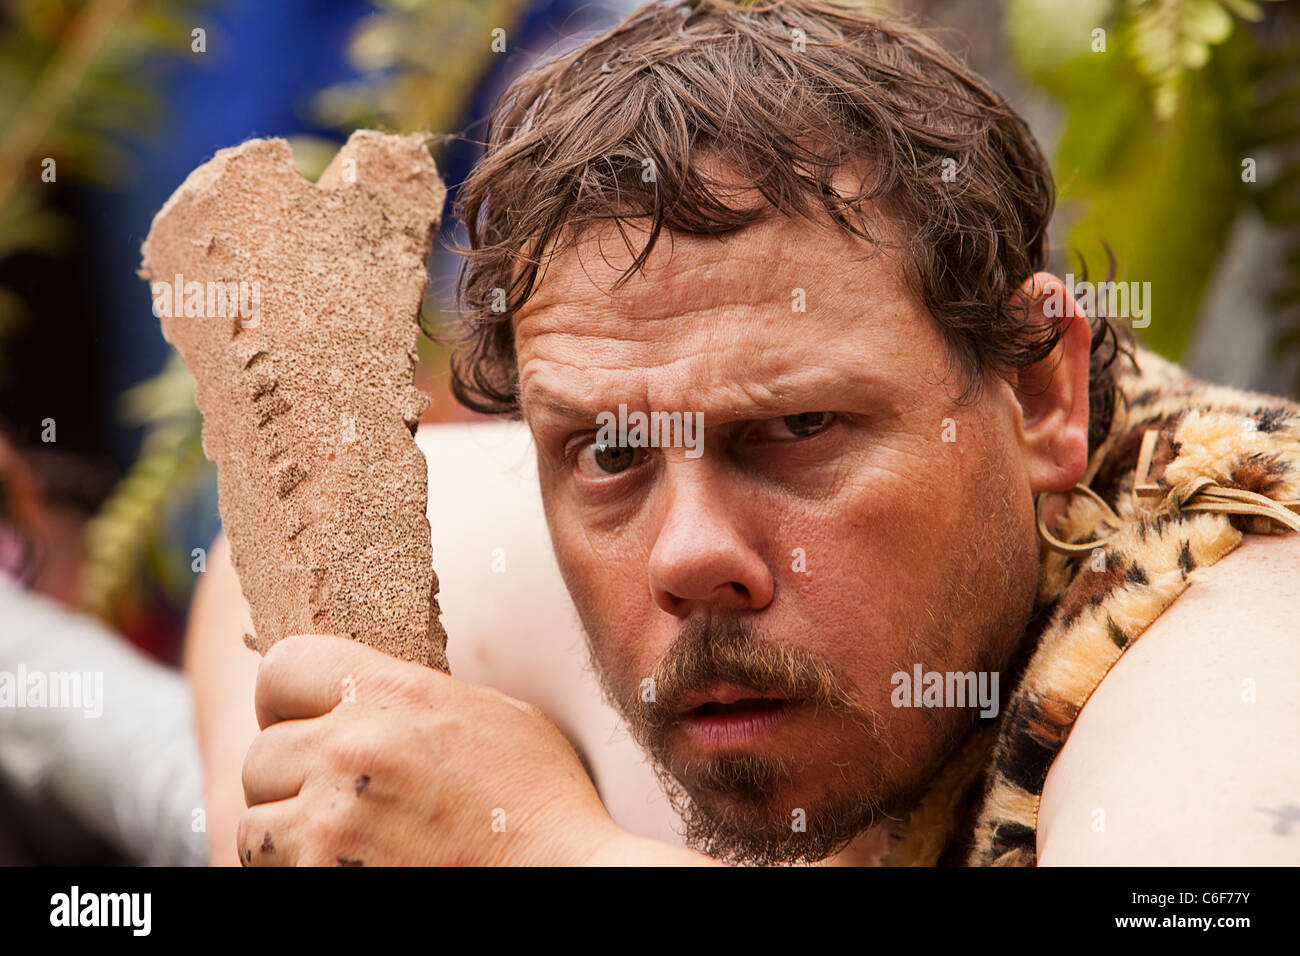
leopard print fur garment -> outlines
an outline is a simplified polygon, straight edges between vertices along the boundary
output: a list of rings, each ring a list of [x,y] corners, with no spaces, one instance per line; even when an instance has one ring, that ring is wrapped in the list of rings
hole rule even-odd
[[[1106,541],[1093,552],[1069,557],[1044,548],[1036,607],[1023,643],[1009,670],[1011,691],[998,719],[976,730],[939,773],[925,798],[894,833],[880,862],[891,865],[1035,866],[1038,806],[1047,774],[1085,703],[1122,654],[1189,585],[1189,573],[1217,561],[1240,544],[1244,533],[1276,533],[1287,529],[1259,516],[1182,510],[1177,492],[1206,477],[1220,487],[1254,492],[1279,502],[1300,498],[1300,407],[1288,400],[1207,384],[1146,350],[1136,350],[1136,367],[1119,371],[1120,398],[1106,439],[1093,451],[1082,483],[1092,488],[1111,508],[1077,494],[1052,531],[1068,543]],[[1169,497],[1134,496],[1139,451],[1145,434],[1154,428],[1157,436],[1148,477]]]

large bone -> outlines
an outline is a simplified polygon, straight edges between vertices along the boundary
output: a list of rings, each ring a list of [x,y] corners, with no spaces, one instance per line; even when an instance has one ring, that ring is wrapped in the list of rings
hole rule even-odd
[[[217,464],[220,511],[257,635],[244,640],[263,654],[279,638],[307,632],[345,635],[399,658],[447,669],[426,509],[427,465],[412,436],[429,399],[414,386],[418,312],[426,282],[426,263],[446,192],[421,138],[354,133],[315,186],[299,176],[285,140],[254,140],[222,152],[192,173],[158,213],[143,247],[142,276],[149,279],[165,337],[177,348],[194,376],[206,455]],[[247,309],[221,308],[217,293],[243,282]]]

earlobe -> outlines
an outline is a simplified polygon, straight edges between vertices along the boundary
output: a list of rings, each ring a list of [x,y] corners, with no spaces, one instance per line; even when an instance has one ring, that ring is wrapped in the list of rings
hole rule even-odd
[[[1016,304],[1021,307],[1030,302],[1028,320],[1031,327],[1058,329],[1059,337],[1050,355],[1017,371],[1014,390],[1021,409],[1020,439],[1033,494],[1068,490],[1080,480],[1086,468],[1089,413],[1089,382],[1091,329],[1088,317],[1081,311],[1071,292],[1057,277],[1048,273],[1036,273],[1018,288]]]

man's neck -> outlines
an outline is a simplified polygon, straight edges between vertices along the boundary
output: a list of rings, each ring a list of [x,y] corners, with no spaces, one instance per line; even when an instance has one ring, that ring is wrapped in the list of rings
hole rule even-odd
[[[888,847],[888,837],[890,821],[884,821],[856,837],[844,849],[823,861],[824,866],[871,866],[878,865],[878,861]]]

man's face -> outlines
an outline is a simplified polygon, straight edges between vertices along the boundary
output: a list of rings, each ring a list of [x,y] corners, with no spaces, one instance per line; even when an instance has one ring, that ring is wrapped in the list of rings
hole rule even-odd
[[[1031,493],[1017,436],[1021,420],[1014,390],[992,378],[978,403],[956,405],[951,361],[934,320],[905,287],[896,253],[863,258],[869,247],[833,229],[782,216],[717,239],[676,235],[657,244],[645,268],[615,293],[611,285],[632,259],[615,233],[596,248],[594,235],[550,264],[536,295],[515,318],[522,408],[536,440],[543,498],[559,566],[580,614],[600,680],[676,796],[692,842],[730,860],[770,861],[823,858],[884,815],[904,813],[976,718],[974,709],[894,707],[895,673],[997,671],[1004,665],[1029,619],[1038,566]],[[619,412],[704,414],[702,454],[685,447],[597,447],[598,414]]]

